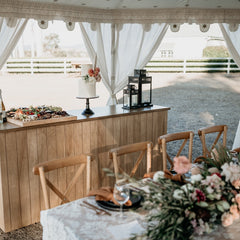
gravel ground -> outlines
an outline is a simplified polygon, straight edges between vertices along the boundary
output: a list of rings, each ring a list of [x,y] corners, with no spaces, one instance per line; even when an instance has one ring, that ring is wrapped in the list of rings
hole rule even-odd
[[[240,108],[240,81],[239,74],[228,75],[220,74],[188,74],[186,75],[180,75],[173,79],[172,84],[161,88],[154,88],[153,93],[153,103],[156,104],[170,107],[168,123],[168,133],[191,130],[194,131],[193,155],[193,159],[202,154],[200,141],[197,132],[199,128],[215,125],[225,124],[228,126],[227,143],[227,147],[231,149],[240,118],[239,112]],[[211,137],[206,140],[210,143],[215,140]]]
[[[202,127],[223,124],[228,125],[227,147],[231,148],[240,117],[239,113],[240,105],[240,74],[238,73],[228,75],[223,73],[195,74],[151,74],[153,77],[153,104],[170,107],[168,122],[168,132],[170,133],[182,131],[193,130],[195,134],[193,148],[193,159],[201,154],[201,145],[197,134],[197,130]],[[76,86],[76,76],[50,75],[0,75],[0,88],[2,88],[4,98],[7,108],[14,105],[17,101],[20,106],[23,104],[56,104],[62,106],[67,110],[70,109],[83,108],[84,104],[75,99],[74,94]],[[42,235],[41,224],[37,223],[9,233],[0,232],[0,240],[5,239],[41,239]],[[106,90],[102,84],[98,84],[99,101],[91,101],[91,107],[105,105],[107,100]],[[175,151],[175,147],[169,150]],[[122,93],[118,95],[121,97]]]

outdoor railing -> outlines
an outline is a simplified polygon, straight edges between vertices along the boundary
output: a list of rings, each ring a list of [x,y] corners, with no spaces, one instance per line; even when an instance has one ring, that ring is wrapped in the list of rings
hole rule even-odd
[[[152,59],[145,67],[148,72],[155,72],[159,73],[164,72],[174,73],[209,72],[224,72],[228,73],[233,72],[240,72],[240,68],[236,65],[233,59],[229,58],[204,58],[200,59],[176,59],[172,60],[156,59]],[[79,72],[79,69],[74,68],[72,64],[73,62],[76,63],[76,60],[66,59],[9,59],[2,69],[1,72],[12,73],[29,73],[33,74],[38,73],[61,73],[65,74],[70,73]],[[78,64],[86,63],[86,59],[78,59]]]
[[[176,73],[177,72],[186,73],[207,72],[225,72],[229,74],[231,72],[240,72],[240,69],[234,61],[233,59],[229,58],[204,58],[200,59],[190,59],[168,60],[151,60],[146,66],[147,71],[152,72],[172,72]]]
[[[13,73],[32,73],[30,74],[39,73],[63,73],[65,74],[79,71],[79,69],[74,68],[72,65],[72,61],[69,59],[62,59],[58,58],[60,59],[9,59],[2,69],[2,72]]]

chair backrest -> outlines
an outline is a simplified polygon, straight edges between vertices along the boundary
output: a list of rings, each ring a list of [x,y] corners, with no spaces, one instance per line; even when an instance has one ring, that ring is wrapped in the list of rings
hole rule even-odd
[[[170,163],[171,167],[172,170],[173,168],[173,162],[168,153],[167,152],[167,143],[169,142],[178,141],[182,143],[176,155],[174,156],[179,157],[184,148],[187,142],[189,142],[188,151],[188,157],[191,163],[192,159],[192,152],[193,138],[194,134],[193,131],[187,131],[185,132],[172,133],[164,135],[163,135],[158,138],[158,143],[160,147],[160,151],[162,152],[163,162],[163,170],[166,170],[167,168],[167,161]]]
[[[91,162],[92,158],[90,155],[82,154],[81,155],[65,158],[59,159],[43,162],[33,167],[33,172],[35,175],[39,175],[43,192],[44,201],[46,210],[50,208],[50,203],[48,194],[47,190],[47,186],[62,200],[61,203],[62,204],[70,201],[67,196],[73,188],[81,174],[83,173],[84,169],[86,169],[86,189],[87,193],[89,192],[90,188],[90,182]],[[62,193],[52,184],[46,176],[45,173],[61,168],[72,166],[76,166],[74,165],[79,165],[79,167],[76,171],[75,174],[63,193]]]
[[[120,172],[123,172],[122,168],[121,170],[118,163],[118,157],[123,155],[132,153],[136,152],[140,152],[140,154],[136,161],[135,162],[133,169],[131,170],[130,177],[133,177],[135,174],[145,154],[147,154],[147,172],[148,174],[151,170],[151,166],[152,150],[153,146],[152,142],[148,141],[144,142],[142,142],[130,144],[118,147],[110,150],[109,153],[109,158],[113,160],[114,170],[115,176],[117,181]]]
[[[222,135],[223,135],[222,140],[222,144],[225,148],[226,144],[227,134],[227,125],[217,125],[215,126],[214,126],[202,128],[198,130],[198,134],[200,138],[202,144],[203,156],[206,157],[211,157],[211,153],[212,151],[215,147],[219,140],[221,136]],[[209,134],[213,135],[212,136],[217,134],[216,138],[215,139],[212,144],[209,145],[211,146],[207,146],[206,135],[208,135]]]

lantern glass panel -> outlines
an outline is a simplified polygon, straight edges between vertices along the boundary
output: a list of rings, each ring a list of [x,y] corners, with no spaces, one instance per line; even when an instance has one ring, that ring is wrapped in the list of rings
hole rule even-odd
[[[132,106],[137,106],[138,104],[138,96],[139,95],[135,94],[133,95],[132,96]]]
[[[151,103],[151,84],[142,84],[142,103]]]
[[[130,107],[130,102],[129,93],[128,95],[125,91],[125,94],[123,96],[123,107]]]

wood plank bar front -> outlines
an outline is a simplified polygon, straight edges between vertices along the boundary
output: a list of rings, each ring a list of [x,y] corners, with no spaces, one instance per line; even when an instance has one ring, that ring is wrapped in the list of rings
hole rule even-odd
[[[54,159],[73,156],[83,153],[92,153],[95,157],[92,162],[91,183],[91,188],[96,189],[102,186],[112,186],[115,178],[107,177],[101,168],[109,168],[113,170],[113,166],[112,161],[108,159],[108,151],[112,148],[119,146],[142,141],[152,141],[154,145],[152,167],[152,171],[160,170],[162,167],[161,157],[158,151],[157,139],[159,136],[167,133],[167,125],[168,107],[156,106],[133,110],[123,110],[121,105],[103,107],[92,109],[96,113],[91,116],[85,116],[81,115],[82,110],[70,111],[71,115],[78,116],[77,120],[41,125],[21,127],[10,123],[0,124],[0,228],[6,232],[32,224],[39,221],[40,217],[40,210],[44,210],[44,201],[39,178],[32,173],[33,166],[41,162],[48,161]],[[68,167],[49,174],[49,179],[54,182],[59,189],[63,191],[70,179],[77,167]],[[75,187],[70,195],[70,200],[74,200],[86,196],[86,182],[84,173],[79,179]],[[60,203],[54,194],[50,193],[50,207],[54,207]],[[144,175],[146,168],[146,162],[139,166],[137,173],[139,177]],[[125,156],[123,162],[126,170],[131,169],[132,165]]]

